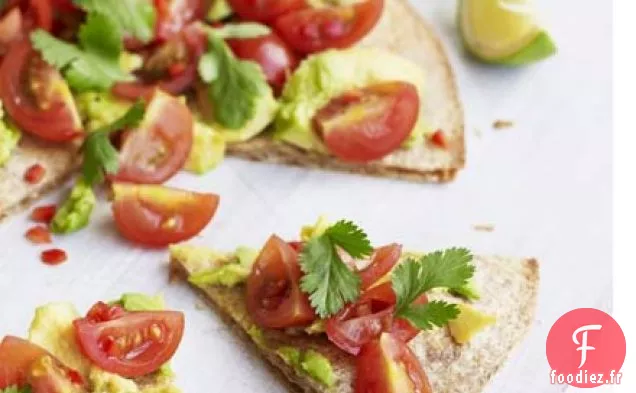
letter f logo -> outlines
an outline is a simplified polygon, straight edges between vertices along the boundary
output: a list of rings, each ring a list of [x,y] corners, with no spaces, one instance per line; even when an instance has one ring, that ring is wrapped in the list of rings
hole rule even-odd
[[[588,343],[588,331],[593,330],[601,330],[602,325],[587,325],[581,327],[574,331],[572,338],[573,342],[577,345],[581,345],[577,349],[577,351],[581,351],[581,362],[578,368],[581,369],[586,362],[587,358],[587,352],[591,350],[595,350],[596,348],[587,345]],[[582,332],[582,339],[580,343],[577,337],[578,334]]]

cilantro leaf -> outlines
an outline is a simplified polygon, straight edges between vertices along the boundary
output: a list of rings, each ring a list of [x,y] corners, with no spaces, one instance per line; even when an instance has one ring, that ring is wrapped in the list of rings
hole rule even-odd
[[[83,168],[83,176],[88,185],[92,185],[103,181],[104,177],[104,173],[112,174],[117,172],[119,168],[118,153],[110,141],[109,134],[122,129],[136,127],[142,120],[145,114],[145,110],[143,102],[137,102],[120,118],[111,124],[101,128],[89,134],[84,143],[82,148],[84,155]]]
[[[58,69],[62,71],[70,86],[75,90],[80,92],[90,90],[108,90],[115,82],[131,80],[131,76],[126,73],[120,68],[119,60],[122,50],[122,40],[121,31],[111,18],[102,14],[91,13],[80,29],[79,36],[81,48],[56,38],[47,32],[40,29],[33,32],[30,37],[33,45],[42,55],[45,61]]]
[[[32,391],[31,387],[27,386],[19,388],[18,386],[10,386],[3,389],[0,389],[0,393],[31,393]]]
[[[132,36],[144,42],[150,41],[154,35],[154,28],[157,16],[152,2],[145,0],[74,0],[75,4],[89,13],[98,13],[109,16],[122,32],[128,33]]]
[[[436,327],[441,327],[458,316],[460,311],[456,304],[450,304],[443,301],[431,301],[426,304],[418,305],[413,305],[409,307],[402,312],[401,316],[407,319],[415,326],[422,330],[430,330]]]
[[[310,302],[322,319],[335,314],[341,310],[345,304],[356,300],[360,292],[360,278],[342,260],[337,249],[342,249],[355,258],[360,258],[370,255],[373,251],[365,233],[350,221],[339,221],[330,227],[321,235],[310,240],[303,249],[300,259],[301,268],[305,274],[301,281],[301,289],[310,295]]]
[[[242,128],[255,116],[258,100],[267,87],[264,75],[257,63],[236,59],[223,39],[212,32],[209,36],[209,49],[208,54],[201,59],[206,63],[199,63],[199,71],[203,70],[202,76],[208,80],[212,79],[208,87],[208,95],[214,109],[215,120],[222,126],[229,129],[237,130]],[[209,67],[217,67],[215,70]]]
[[[438,326],[437,322],[442,321],[441,316],[452,318],[456,317],[449,309],[445,310],[438,305],[431,309],[412,304],[418,297],[435,288],[447,288],[452,290],[463,287],[474,274],[474,267],[471,263],[472,255],[469,250],[462,248],[452,248],[444,251],[440,251],[428,254],[416,259],[411,258],[397,267],[392,275],[392,285],[397,297],[396,310],[396,315],[406,318],[423,331],[429,329],[433,326]],[[427,318],[434,318],[427,322]]]
[[[351,221],[340,221],[335,224],[326,230],[327,235],[340,247],[354,258],[362,258],[369,255],[374,251],[365,233]]]

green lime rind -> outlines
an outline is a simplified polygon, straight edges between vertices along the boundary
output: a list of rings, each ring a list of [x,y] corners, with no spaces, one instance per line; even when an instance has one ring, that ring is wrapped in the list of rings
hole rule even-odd
[[[556,54],[558,50],[555,42],[547,32],[541,31],[533,41],[525,47],[516,53],[502,58],[492,59],[494,58],[485,58],[475,51],[467,44],[465,39],[463,39],[464,44],[468,52],[474,57],[480,61],[488,64],[501,65],[513,67],[523,66],[539,62],[548,58]]]

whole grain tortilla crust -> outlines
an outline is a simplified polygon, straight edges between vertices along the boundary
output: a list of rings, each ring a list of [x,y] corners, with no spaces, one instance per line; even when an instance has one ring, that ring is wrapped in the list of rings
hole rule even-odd
[[[476,268],[475,283],[483,297],[472,305],[483,312],[496,316],[498,322],[479,333],[469,344],[459,345],[454,342],[446,328],[420,334],[409,344],[426,370],[435,393],[480,393],[493,376],[504,364],[510,353],[531,328],[534,318],[539,282],[539,266],[535,259],[518,259],[493,256],[489,257],[476,257],[474,261]],[[354,358],[339,350],[324,337],[301,334],[293,336],[276,330],[262,330],[265,346],[251,339],[247,332],[254,326],[246,310],[243,287],[228,288],[212,286],[199,291],[202,295],[230,325],[257,348],[260,355],[285,376],[286,380],[292,383],[295,389],[308,393],[351,393],[355,369]],[[336,384],[329,389],[289,366],[277,355],[276,348],[289,345],[303,349],[312,349],[327,357],[331,362],[336,378]],[[197,270],[192,270],[192,265],[173,259],[171,265],[173,273],[185,279]],[[439,293],[430,297],[459,302],[464,300]],[[204,263],[195,269],[206,268]]]
[[[79,158],[77,146],[68,144],[53,144],[42,141],[24,134],[20,143],[4,166],[0,167],[0,220],[13,213],[27,207],[32,202],[48,192],[57,188],[70,178],[79,166]],[[24,180],[25,173],[31,166],[37,164],[42,165],[46,171],[42,180],[36,184],[30,184]]]
[[[378,161],[361,165],[348,163],[318,152],[308,151],[283,142],[273,140],[269,135],[262,135],[245,142],[228,146],[228,154],[251,160],[340,171],[421,182],[447,182],[452,180],[465,163],[464,119],[463,110],[459,99],[454,75],[441,43],[430,25],[423,20],[407,0],[386,0],[384,13],[379,23],[360,45],[371,47],[383,48],[399,54],[413,61],[425,70],[427,81],[425,96],[426,109],[423,115],[431,129],[443,130],[448,142],[448,148],[442,149],[433,146],[427,141],[420,145],[407,150],[400,150]]]

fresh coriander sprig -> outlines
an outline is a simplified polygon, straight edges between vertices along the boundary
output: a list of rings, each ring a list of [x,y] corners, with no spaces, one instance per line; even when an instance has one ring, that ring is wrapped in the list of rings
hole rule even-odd
[[[201,57],[198,69],[202,78],[208,85],[208,95],[213,107],[215,121],[225,128],[237,130],[244,127],[255,115],[258,101],[267,88],[265,77],[258,64],[250,61],[239,60],[232,54],[231,50],[222,37],[211,31],[208,35],[208,52]]]
[[[113,132],[128,128],[136,127],[143,119],[145,112],[145,107],[143,102],[139,101],[132,106],[123,116],[111,124],[90,133],[87,137],[82,147],[84,157],[83,166],[83,176],[88,185],[91,185],[102,182],[104,178],[104,173],[111,174],[115,173],[119,170],[118,152],[110,141],[109,134]]]
[[[301,282],[301,289],[308,294],[312,305],[321,318],[325,318],[335,314],[343,308],[346,303],[355,301],[360,293],[360,278],[342,260],[338,252],[338,247],[354,258],[362,258],[371,255],[373,249],[365,233],[353,223],[348,221],[340,221],[330,227],[321,235],[311,240],[304,246],[300,260],[301,268],[305,274]]]
[[[41,29],[34,31],[30,37],[33,45],[42,55],[45,61],[63,72],[65,78],[73,89],[80,92],[91,90],[108,90],[115,82],[132,80],[131,76],[123,71],[118,63],[123,50],[121,29],[111,17],[100,13],[89,13],[86,22],[81,26],[78,36],[79,46],[61,40]]]
[[[395,315],[406,319],[421,330],[429,330],[436,326],[441,326],[458,316],[459,310],[456,305],[447,303],[443,301],[433,301],[423,305],[413,304],[416,299],[430,290],[437,288],[457,289],[463,287],[474,274],[475,269],[471,262],[473,257],[469,250],[462,248],[453,248],[441,251],[428,254],[416,259],[411,258],[397,267],[392,275],[392,285],[397,297]]]
[[[157,17],[155,8],[151,2],[147,0],[73,0],[74,4],[89,13],[97,13],[109,16],[117,25],[121,31],[129,34],[133,37],[145,42],[150,41],[154,35],[154,29]]]

